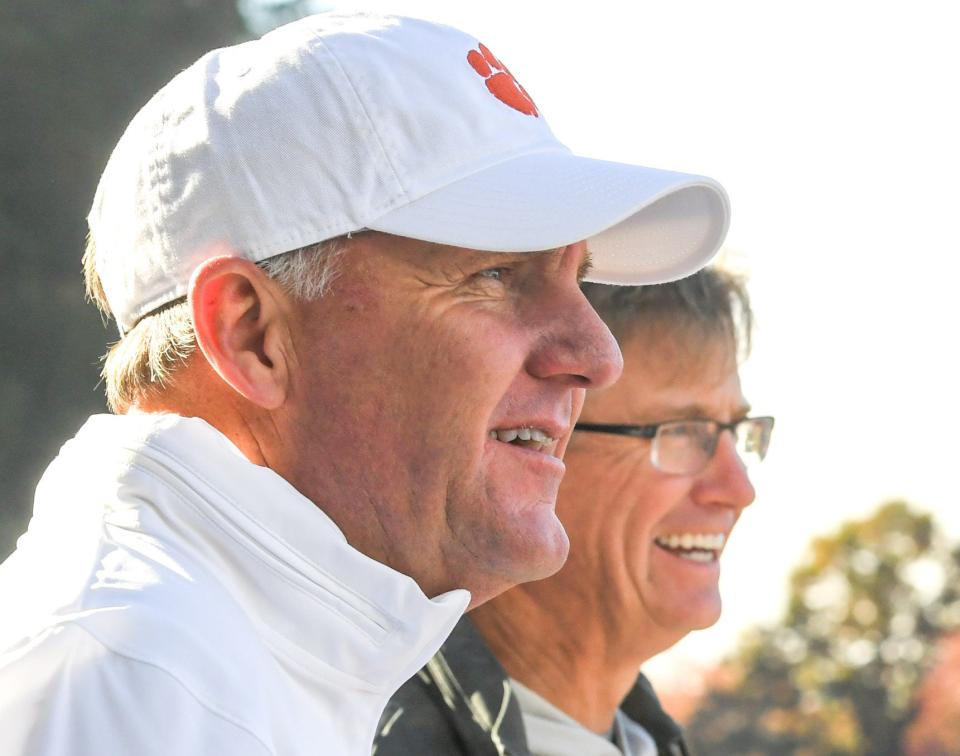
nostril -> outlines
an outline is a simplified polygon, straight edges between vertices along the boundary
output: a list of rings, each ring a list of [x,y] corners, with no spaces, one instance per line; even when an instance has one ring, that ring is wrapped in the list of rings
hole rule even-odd
[[[569,295],[558,301],[558,310],[540,311],[544,326],[539,335],[539,341],[529,356],[528,371],[539,378],[562,377],[577,388],[592,389],[603,388],[613,384],[619,377],[623,368],[623,360],[618,342],[577,287],[574,300]]]
[[[624,367],[622,353],[617,343],[604,326],[609,342],[607,346],[596,349],[595,367],[588,375],[584,376],[588,382],[587,388],[599,389],[612,385],[620,378]]]

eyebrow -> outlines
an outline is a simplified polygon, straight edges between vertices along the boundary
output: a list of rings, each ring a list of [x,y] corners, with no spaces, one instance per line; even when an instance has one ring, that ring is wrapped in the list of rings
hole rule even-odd
[[[592,255],[590,254],[589,250],[586,249],[584,259],[578,269],[577,278],[578,282],[582,283],[587,276],[592,272],[594,267]]]
[[[668,416],[672,419],[692,420],[695,419],[714,419],[712,411],[702,405],[696,404],[690,404],[677,407],[663,408],[662,415]],[[745,403],[738,406],[731,414],[731,421],[737,421],[745,418],[749,415],[751,408],[750,404]]]

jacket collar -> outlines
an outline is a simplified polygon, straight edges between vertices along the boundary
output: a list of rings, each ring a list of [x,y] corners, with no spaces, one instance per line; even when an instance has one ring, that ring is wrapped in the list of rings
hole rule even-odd
[[[424,670],[430,682],[425,687],[456,730],[461,740],[468,745],[466,753],[515,756],[530,756],[519,705],[514,697],[504,695],[503,684],[507,679],[507,674],[476,629],[469,617],[464,616],[438,653]],[[685,756],[689,753],[681,727],[663,710],[649,680],[642,673],[620,707],[624,714],[647,730],[656,742],[659,753],[665,756]],[[495,728],[485,721],[481,711],[478,717],[476,702],[478,698],[491,713]],[[425,685],[425,680],[419,676],[408,684]]]
[[[191,552],[239,601],[260,632],[303,664],[305,672],[333,667],[374,691],[389,694],[431,657],[468,606],[470,595],[463,589],[427,599],[414,580],[352,548],[334,521],[272,470],[250,463],[224,435],[202,420],[171,415],[130,414],[126,416],[94,415],[60,454],[60,467],[72,468],[84,491],[99,486],[109,489],[90,499],[110,502],[107,517],[127,528],[151,536],[173,530],[176,541],[188,543]]]
[[[656,741],[659,753],[671,756],[686,756],[689,752],[683,734],[683,730],[667,713],[662,707],[649,679],[641,673],[634,686],[621,704],[621,710],[631,719],[643,726]]]

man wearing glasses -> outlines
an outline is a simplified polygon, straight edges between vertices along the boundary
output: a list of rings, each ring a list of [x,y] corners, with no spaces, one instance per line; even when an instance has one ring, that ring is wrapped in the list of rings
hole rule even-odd
[[[765,457],[774,418],[750,416],[738,375],[738,358],[748,351],[752,317],[746,292],[734,276],[709,268],[683,281],[651,287],[584,286],[587,296],[616,337],[624,354],[624,372],[617,384],[589,396],[566,455],[567,470],[556,508],[571,540],[569,561],[559,573],[545,580],[516,587],[468,615],[433,660],[395,696],[382,718],[376,756],[410,753],[612,756],[688,753],[680,729],[660,707],[648,681],[636,672],[643,663],[694,630],[711,626],[720,617],[719,559],[741,512],[755,499],[747,466]]]

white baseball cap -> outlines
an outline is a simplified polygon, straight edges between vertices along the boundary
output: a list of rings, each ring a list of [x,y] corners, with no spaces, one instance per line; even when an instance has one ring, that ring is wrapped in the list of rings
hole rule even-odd
[[[96,246],[96,265],[111,309],[123,334],[144,315],[184,295],[192,272],[205,259],[229,252],[256,261],[363,228],[478,250],[515,252],[553,249],[587,238],[594,265],[590,281],[625,284],[658,283],[682,277],[704,266],[720,246],[729,224],[729,204],[722,186],[709,178],[578,157],[556,139],[530,96],[490,50],[469,35],[443,25],[395,16],[318,14],[284,26],[257,40],[210,52],[169,82],[134,117],[112,154],[102,175],[88,220]]]

